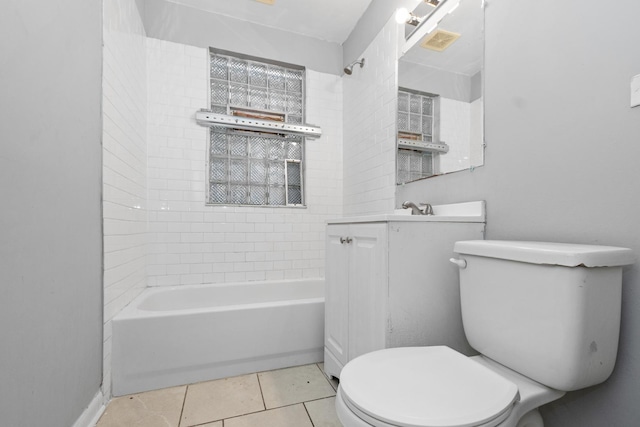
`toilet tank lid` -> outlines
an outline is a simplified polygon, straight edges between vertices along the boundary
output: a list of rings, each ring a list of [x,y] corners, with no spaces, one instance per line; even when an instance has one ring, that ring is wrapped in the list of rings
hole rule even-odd
[[[454,246],[454,252],[461,254],[472,255],[518,261],[536,264],[546,264],[573,267],[579,266],[592,267],[621,266],[635,263],[636,257],[631,249],[607,246],[558,243],[546,242],[518,241],[479,240],[473,241],[457,241]]]

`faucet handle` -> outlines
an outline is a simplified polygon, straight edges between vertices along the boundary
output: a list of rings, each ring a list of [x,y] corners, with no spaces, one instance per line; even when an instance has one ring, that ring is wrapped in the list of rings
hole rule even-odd
[[[420,206],[424,207],[424,211],[423,209],[425,215],[434,215],[432,205],[428,203],[424,202],[423,202],[419,204],[421,205]]]

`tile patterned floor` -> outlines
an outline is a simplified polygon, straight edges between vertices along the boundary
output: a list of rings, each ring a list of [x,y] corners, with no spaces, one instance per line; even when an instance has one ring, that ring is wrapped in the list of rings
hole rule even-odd
[[[337,381],[328,379],[323,372],[323,363],[288,368],[157,390],[115,398],[110,402],[96,427],[305,427],[342,427],[335,413],[335,396]]]

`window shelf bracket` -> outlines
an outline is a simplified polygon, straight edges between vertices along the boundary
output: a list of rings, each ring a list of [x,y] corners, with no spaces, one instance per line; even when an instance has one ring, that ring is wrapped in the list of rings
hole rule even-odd
[[[196,122],[200,125],[207,127],[216,126],[244,130],[256,131],[303,136],[312,139],[320,138],[322,134],[321,128],[310,124],[293,124],[253,118],[241,117],[215,113],[205,109],[201,109],[195,113]]]

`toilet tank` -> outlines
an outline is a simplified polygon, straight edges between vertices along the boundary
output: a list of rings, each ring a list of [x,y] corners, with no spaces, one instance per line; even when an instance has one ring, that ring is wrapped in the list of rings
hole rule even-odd
[[[622,267],[636,261],[631,249],[612,247],[535,242],[495,241],[461,241],[455,243],[454,250],[465,263],[460,263],[460,279],[461,307],[464,331],[471,346],[487,357],[549,387],[564,391],[576,390],[603,382],[609,377],[615,365],[620,327]]]

